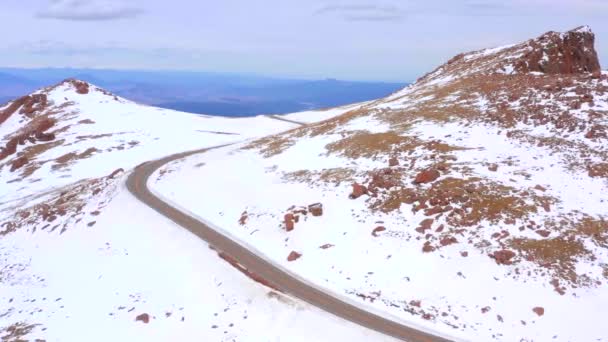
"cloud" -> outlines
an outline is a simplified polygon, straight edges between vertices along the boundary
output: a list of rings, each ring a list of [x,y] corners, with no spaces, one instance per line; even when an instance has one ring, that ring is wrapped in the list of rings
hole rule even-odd
[[[113,1],[113,2],[94,0],[52,0],[49,4],[47,8],[37,13],[37,17],[63,20],[82,21],[95,21],[112,20],[135,17],[143,13],[142,9]]]
[[[345,20],[350,21],[400,21],[403,17],[403,13],[398,7],[390,5],[328,5],[318,9],[313,13],[316,15],[336,14],[340,16]]]

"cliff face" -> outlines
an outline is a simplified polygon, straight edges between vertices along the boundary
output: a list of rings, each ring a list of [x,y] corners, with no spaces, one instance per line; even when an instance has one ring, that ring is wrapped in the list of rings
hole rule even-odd
[[[597,54],[594,47],[595,35],[588,27],[584,26],[564,33],[549,32],[536,39],[528,41],[527,46],[530,46],[530,51],[524,54],[514,67],[519,72],[540,72],[548,74],[596,73],[600,72],[600,66]]]

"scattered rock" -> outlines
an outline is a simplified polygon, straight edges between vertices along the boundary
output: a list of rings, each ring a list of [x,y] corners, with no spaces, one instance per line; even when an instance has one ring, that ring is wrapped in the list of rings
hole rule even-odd
[[[377,237],[379,236],[378,233],[386,230],[386,228],[382,226],[379,226],[375,228],[372,232],[372,236]]]
[[[324,215],[323,214],[323,205],[320,203],[315,203],[308,206],[308,210],[312,215],[316,217]]]
[[[494,172],[496,172],[498,169],[498,165],[496,164],[491,164],[488,166],[488,170]]]
[[[414,183],[416,184],[429,183],[434,181],[440,177],[440,172],[434,169],[429,169],[419,173],[415,178]]]
[[[238,221],[240,225],[245,225],[247,221],[248,217],[248,215],[247,211],[244,211],[241,215],[241,216]]]
[[[425,253],[429,253],[434,251],[435,249],[435,247],[431,246],[430,242],[428,241],[426,241],[423,246],[422,251]]]
[[[353,183],[352,186],[352,192],[349,196],[349,198],[354,199],[356,199],[360,197],[365,194],[368,194],[368,191],[366,187],[357,183]]]
[[[150,319],[149,314],[145,313],[142,313],[136,317],[135,321],[140,321],[146,324],[148,324]]]
[[[539,316],[543,316],[544,315],[544,311],[545,311],[543,307],[535,307],[531,310]]]
[[[447,246],[453,244],[458,243],[458,241],[455,237],[451,236],[445,236],[447,237],[443,237],[440,241],[440,244],[443,246]]]
[[[492,309],[488,306],[481,308],[481,313],[484,314],[490,311]]]
[[[535,232],[539,235],[545,238],[549,236],[551,233],[550,231],[544,230],[536,230]]]
[[[18,169],[22,167],[28,163],[28,158],[24,156],[23,156],[14,160],[11,165],[10,172],[13,172]]]
[[[468,257],[468,252],[467,251],[463,251],[460,253],[462,257]]]
[[[295,227],[294,216],[292,213],[288,213],[284,215],[284,221],[286,229],[287,232],[292,231]]]
[[[119,174],[124,172],[124,169],[120,168],[118,169],[117,169],[111,173],[108,177],[109,179],[113,179]]]
[[[334,245],[332,244],[325,244],[321,246],[318,248],[324,249],[328,249],[332,247],[334,247]]]
[[[533,188],[540,191],[544,191],[543,192],[547,190],[546,188],[540,185],[537,185]]]
[[[391,158],[390,158],[388,163],[390,168],[391,167],[398,166],[399,164],[399,162],[397,158],[393,157]]]
[[[430,230],[432,225],[434,221],[434,219],[424,219],[426,220],[421,221],[419,227],[415,230],[420,233],[424,233],[426,230]]]
[[[297,252],[293,251],[288,255],[287,260],[287,261],[291,262],[296,260],[300,258],[303,255]]]
[[[507,250],[498,250],[500,251],[496,251],[489,256],[496,260],[494,261],[498,264],[507,265],[511,265],[512,263],[511,259],[516,255],[513,251]]]
[[[420,308],[421,306],[421,301],[419,300],[411,300],[409,303],[409,305]]]

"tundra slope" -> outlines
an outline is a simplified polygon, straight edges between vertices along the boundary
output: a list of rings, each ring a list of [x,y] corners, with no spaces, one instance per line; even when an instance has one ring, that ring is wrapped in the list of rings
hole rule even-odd
[[[255,283],[223,260],[203,242],[139,202],[129,193],[124,185],[128,171],[142,162],[185,150],[233,142],[293,128],[295,124],[263,117],[232,119],[194,115],[139,105],[77,80],[69,80],[0,106],[0,304],[0,340],[7,341],[43,339],[49,341],[168,340],[259,341],[299,341],[348,339],[353,340],[386,340],[383,336],[340,320],[317,309]],[[330,115],[345,110],[339,108],[328,111],[318,111],[315,115]]]
[[[608,270],[608,226],[606,204],[608,200],[608,73],[601,71],[594,47],[594,35],[587,26],[563,33],[551,32],[522,43],[458,55],[405,89],[330,119],[253,141],[216,150],[169,164],[159,171],[167,175],[149,184],[166,198],[225,229],[300,276],[392,317],[470,340],[601,340],[607,338],[601,319],[606,313]],[[310,204],[322,203],[322,215],[312,215]],[[213,194],[213,201],[198,201],[198,193]]]

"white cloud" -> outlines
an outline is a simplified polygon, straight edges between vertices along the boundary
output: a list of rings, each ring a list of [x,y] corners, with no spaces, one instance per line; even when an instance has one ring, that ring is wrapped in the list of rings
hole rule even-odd
[[[131,18],[143,13],[142,9],[119,2],[100,1],[96,0],[52,0],[49,4],[47,8],[37,13],[38,17],[64,20],[85,21],[89,21],[112,20],[124,18]]]

